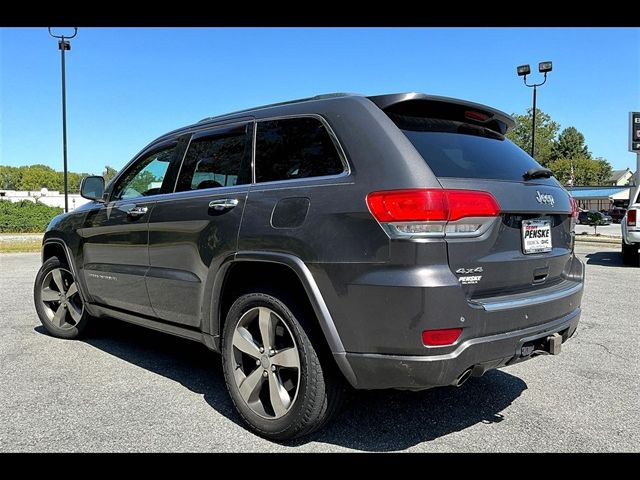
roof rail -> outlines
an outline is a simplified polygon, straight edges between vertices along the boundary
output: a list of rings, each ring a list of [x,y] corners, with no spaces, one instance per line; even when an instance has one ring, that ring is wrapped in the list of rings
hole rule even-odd
[[[274,103],[240,110],[219,115],[205,118],[196,123],[201,123],[208,122],[221,117],[224,117],[238,114],[261,109],[286,105],[310,101],[333,98],[360,95],[355,93],[347,93],[337,92],[335,93],[320,94],[315,96],[281,102]]]

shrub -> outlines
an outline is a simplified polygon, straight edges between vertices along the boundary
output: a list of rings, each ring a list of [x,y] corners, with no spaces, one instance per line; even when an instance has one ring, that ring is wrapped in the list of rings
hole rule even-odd
[[[0,200],[0,233],[40,233],[44,231],[53,217],[63,212],[63,209],[58,207],[52,207],[39,203],[35,203],[28,200],[23,200],[19,202],[13,203],[7,200]]]
[[[587,224],[594,227],[594,234],[597,235],[597,226],[601,225],[605,225],[602,215],[600,212],[589,212],[588,216],[587,217]]]

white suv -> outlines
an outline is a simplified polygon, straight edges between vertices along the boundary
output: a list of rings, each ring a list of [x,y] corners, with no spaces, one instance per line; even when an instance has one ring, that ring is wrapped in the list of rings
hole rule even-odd
[[[622,233],[622,247],[623,263],[632,266],[640,266],[640,256],[639,252],[640,240],[640,188],[638,188],[635,194],[635,200],[630,205],[624,217],[621,221]]]

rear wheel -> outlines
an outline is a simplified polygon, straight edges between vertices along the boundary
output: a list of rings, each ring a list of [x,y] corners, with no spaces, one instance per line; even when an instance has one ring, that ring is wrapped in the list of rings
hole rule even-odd
[[[321,364],[318,354],[301,323],[304,319],[296,317],[290,308],[277,298],[263,293],[251,293],[239,297],[234,303],[228,313],[224,328],[222,342],[222,359],[226,384],[235,407],[252,430],[267,438],[275,440],[286,440],[310,433],[325,424],[337,409],[343,394],[342,385],[328,362]]]
[[[622,245],[622,249],[623,263],[627,265],[636,267],[640,266],[639,244],[625,244],[623,240]]]
[[[42,324],[50,334],[56,337],[70,339],[77,338],[86,327],[89,320],[89,315],[85,310],[83,302],[79,292],[76,280],[68,266],[55,256],[44,262],[37,274],[34,286],[34,298],[36,310]]]

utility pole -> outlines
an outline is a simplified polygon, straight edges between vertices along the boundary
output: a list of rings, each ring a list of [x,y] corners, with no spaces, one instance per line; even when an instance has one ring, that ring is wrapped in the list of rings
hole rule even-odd
[[[65,51],[70,50],[72,46],[68,40],[74,38],[77,34],[78,28],[74,26],[74,33],[66,38],[64,35],[55,35],[52,31],[52,27],[49,27],[48,30],[50,35],[54,38],[58,39],[58,47],[61,52],[62,104],[63,136],[63,177],[64,181],[65,213],[68,212],[68,178],[67,155],[67,140],[66,117],[66,79],[65,56]]]

